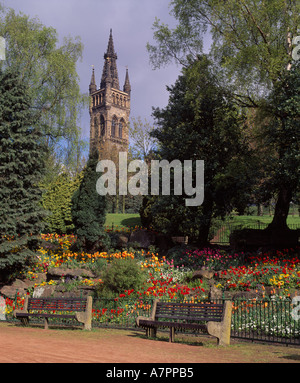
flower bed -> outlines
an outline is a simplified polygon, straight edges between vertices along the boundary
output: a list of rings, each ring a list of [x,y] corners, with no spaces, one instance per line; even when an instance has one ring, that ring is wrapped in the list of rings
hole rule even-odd
[[[248,254],[240,253],[231,253],[215,249],[201,249],[186,251],[172,259],[166,259],[158,254],[141,250],[106,252],[97,252],[93,254],[70,252],[70,246],[77,239],[71,235],[64,235],[46,234],[42,236],[45,245],[38,251],[35,262],[23,272],[23,277],[34,281],[40,273],[44,273],[51,268],[59,267],[63,265],[74,268],[86,267],[90,268],[97,264],[101,266],[111,262],[116,259],[122,260],[129,259],[134,259],[147,277],[145,282],[140,289],[125,289],[106,302],[104,297],[95,299],[93,307],[93,320],[98,324],[107,323],[133,323],[136,316],[148,313],[153,299],[189,301],[204,300],[208,298],[209,287],[204,280],[200,279],[191,281],[190,277],[193,270],[202,268],[213,270],[215,275],[214,286],[223,291],[246,291],[252,289],[259,289],[263,291],[263,296],[267,294],[275,299],[280,296],[287,297],[293,292],[300,288],[300,266],[299,249],[287,249],[273,253],[269,252]],[[100,278],[93,280],[83,278],[72,282],[72,289],[80,285],[91,286],[100,285],[104,282]],[[21,308],[24,297],[17,296],[15,300],[7,300],[6,315],[10,317],[15,306]],[[35,287],[58,283],[54,281],[36,283]]]

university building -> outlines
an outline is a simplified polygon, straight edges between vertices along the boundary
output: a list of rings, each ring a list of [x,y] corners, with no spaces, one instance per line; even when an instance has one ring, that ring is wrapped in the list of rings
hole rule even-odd
[[[131,87],[127,68],[126,71],[124,84],[122,90],[120,89],[117,65],[117,55],[114,49],[112,31],[111,29],[106,53],[104,55],[104,62],[101,80],[99,89],[97,87],[95,77],[95,70],[93,67],[90,85],[89,84],[90,104],[89,112],[90,114],[90,152],[93,148],[97,148],[99,153],[99,159],[110,159],[117,161],[119,151],[128,151],[129,138],[128,137],[128,129],[130,110],[130,101]]]

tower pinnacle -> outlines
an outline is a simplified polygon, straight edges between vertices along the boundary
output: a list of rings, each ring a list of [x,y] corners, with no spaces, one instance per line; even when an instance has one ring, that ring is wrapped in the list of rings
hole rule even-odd
[[[96,91],[97,90],[96,81],[95,83],[95,78],[94,65],[91,67],[93,68],[92,71],[92,75],[90,84],[89,89],[90,94]]]
[[[117,55],[114,49],[113,39],[112,34],[112,29],[110,29],[110,34],[106,53],[104,54],[104,58],[105,62],[104,63],[102,77],[101,81],[100,88],[105,88],[106,86],[107,81],[110,81],[109,77],[111,76],[111,84],[112,88],[120,90],[119,89],[119,81],[117,67],[116,63],[117,57]]]
[[[123,91],[129,94],[130,96],[131,88],[131,87],[129,79],[128,68],[126,68],[126,72],[125,81],[123,88]]]

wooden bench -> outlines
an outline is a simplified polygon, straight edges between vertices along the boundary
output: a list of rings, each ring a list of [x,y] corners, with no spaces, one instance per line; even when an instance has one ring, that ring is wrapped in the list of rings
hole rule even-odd
[[[28,325],[30,317],[35,317],[44,318],[44,328],[48,330],[48,318],[64,318],[75,319],[79,322],[84,324],[84,330],[91,330],[92,310],[92,297],[82,298],[31,298],[27,296],[24,303],[23,310],[14,310],[14,317],[21,320],[24,326]]]
[[[137,326],[146,329],[146,337],[155,337],[156,335],[157,328],[170,328],[169,342],[173,342],[175,337],[175,330],[180,329],[205,330],[211,335],[217,338],[219,345],[230,345],[231,320],[232,306],[232,301],[227,301],[223,304],[218,304],[209,302],[205,303],[185,303],[161,302],[157,299],[153,305],[152,312],[150,317],[145,317],[141,316],[137,317],[136,322]]]

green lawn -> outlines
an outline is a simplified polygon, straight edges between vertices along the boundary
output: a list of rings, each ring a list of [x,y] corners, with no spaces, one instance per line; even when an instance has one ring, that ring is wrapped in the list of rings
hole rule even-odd
[[[128,227],[141,226],[141,223],[139,214],[125,214],[119,213],[121,214],[107,214],[106,219],[106,225],[109,226]],[[245,215],[243,216],[233,216],[232,218],[228,218],[228,222],[231,222],[235,224],[240,224],[245,226],[257,223],[259,221],[263,223],[271,223],[272,217],[268,215],[260,216],[253,215],[249,216]],[[287,222],[289,226],[298,225],[300,228],[300,217],[296,215],[289,215]]]
[[[106,219],[106,225],[111,227],[113,225],[114,227],[118,226],[119,228],[126,227],[130,227],[141,226],[141,223],[139,214],[125,214],[119,213],[121,214],[107,214]]]
[[[259,216],[253,215],[246,215],[244,216],[234,216],[230,218],[228,217],[225,223],[220,221],[216,226],[212,228],[212,232],[211,234],[214,239],[212,243],[229,243],[229,235],[233,230],[247,227],[252,228],[257,228],[264,229],[269,222],[270,224],[272,217],[268,215]],[[132,228],[130,227],[141,226],[141,223],[139,214],[107,214],[106,219],[106,225],[115,229]],[[300,228],[300,217],[295,215],[289,215],[287,222],[291,229],[295,229]],[[263,225],[258,225],[260,221]]]
[[[236,216],[228,217],[225,222],[219,222],[213,229],[212,233],[213,243],[229,243],[229,236],[233,230],[245,228],[260,229],[265,229],[270,222],[271,222],[273,217],[269,215],[258,216],[256,215],[246,215],[242,216]],[[300,217],[295,215],[288,215],[287,223],[290,229],[295,229],[300,228]]]
[[[261,216],[254,215],[248,216],[249,215],[245,215],[243,216],[232,216],[234,217],[228,219],[229,222],[231,222],[243,224],[247,225],[248,224],[258,223],[258,221],[264,223],[269,223],[271,222],[273,217],[269,215],[265,215]],[[297,215],[291,216],[293,215],[289,215],[287,220],[287,224],[292,226],[293,225],[299,225],[300,227],[300,217]]]

